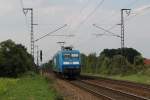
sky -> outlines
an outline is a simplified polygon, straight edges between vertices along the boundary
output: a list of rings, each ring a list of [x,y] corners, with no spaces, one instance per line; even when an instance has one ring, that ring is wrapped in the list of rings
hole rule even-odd
[[[56,32],[52,35],[75,35],[72,37],[67,37],[49,36],[42,39],[36,42],[35,45],[38,45],[40,50],[43,50],[43,58],[44,62],[50,60],[57,51],[60,50],[60,45],[56,43],[60,41],[64,41],[67,43],[64,45],[68,46],[72,45],[75,49],[79,50],[83,53],[87,54],[92,53],[97,53],[98,56],[102,50],[107,48],[109,49],[116,48],[120,48],[120,38],[108,35],[100,36],[96,36],[96,34],[109,34],[100,29],[93,26],[95,24],[106,29],[111,29],[110,31],[120,36],[120,26],[117,24],[120,24],[121,16],[120,10],[124,8],[128,8],[132,10],[129,15],[124,11],[125,29],[125,47],[131,47],[136,49],[141,52],[143,57],[150,58],[150,47],[149,43],[150,37],[150,0],[0,0],[0,42],[10,39],[16,42],[16,43],[23,44],[27,49],[30,53],[30,13],[29,11],[25,17],[22,8],[33,8],[34,18],[34,24],[39,24],[34,27],[34,38],[36,39],[66,24],[67,26]]]

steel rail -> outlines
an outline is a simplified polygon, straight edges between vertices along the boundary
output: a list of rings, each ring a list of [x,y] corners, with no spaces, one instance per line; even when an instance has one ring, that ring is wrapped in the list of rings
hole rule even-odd
[[[84,82],[87,84],[92,85],[96,87],[105,88],[109,90],[113,91],[117,93],[120,93],[124,95],[128,96],[132,98],[132,97],[136,99],[134,100],[150,100],[150,99],[145,97],[136,95],[132,93],[121,91],[117,89],[115,89],[105,86],[95,83],[91,83],[89,80],[89,82],[85,81],[81,81]]]
[[[92,94],[97,96],[105,100],[116,100],[110,97],[100,93],[97,91],[86,86],[77,82],[78,81],[73,81],[69,83],[73,84],[72,85],[76,86],[85,90]]]

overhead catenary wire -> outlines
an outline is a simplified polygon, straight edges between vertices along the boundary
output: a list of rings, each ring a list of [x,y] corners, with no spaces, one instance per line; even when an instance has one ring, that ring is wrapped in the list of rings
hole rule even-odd
[[[87,0],[86,4],[83,6],[79,12],[80,12],[80,14],[86,9],[91,0]]]
[[[35,42],[36,42],[44,38],[45,37],[46,37],[54,33],[63,28],[67,26],[67,24],[63,25],[63,26],[56,29],[41,37],[35,40]]]
[[[135,12],[133,12],[131,17],[124,19],[127,21],[129,21],[135,17],[139,15],[140,15],[146,11],[149,11],[150,7],[150,5],[148,5],[138,11],[135,10]]]
[[[135,5],[137,3],[139,2],[139,0],[134,0],[134,1],[129,3],[128,5],[125,6],[124,8],[131,8],[131,6]],[[116,17],[115,20],[118,19],[118,17],[121,17],[117,15],[118,17],[116,17],[117,12],[119,12],[118,10],[116,13],[115,12],[111,15],[111,18],[113,16],[113,17]],[[108,30],[111,30],[117,27],[117,24],[112,25]],[[104,19],[109,19],[110,18],[110,16]],[[119,22],[120,23],[120,22]]]
[[[125,7],[127,7],[131,6],[135,4],[140,0],[134,0],[134,1],[130,3]],[[112,26],[107,30],[109,31],[115,28],[116,28],[117,25],[116,24]],[[98,9],[100,5],[101,6],[102,5],[104,1],[101,1],[95,9],[96,11],[98,6]],[[79,24],[78,29],[83,23],[84,25],[84,20]],[[92,16],[90,14],[92,14],[92,12],[89,14],[89,17]],[[113,17],[114,15],[116,13],[113,13]],[[88,20],[88,17],[86,17],[87,18]],[[118,34],[117,36],[119,36]],[[95,12],[95,11],[94,10],[94,12]],[[86,20],[85,19],[85,21],[86,21]]]
[[[102,6],[102,4],[103,4],[105,0],[101,0],[101,2],[99,2],[99,3],[91,13],[89,13],[89,15],[78,25],[82,24],[81,25],[87,21],[85,20],[87,20],[93,15],[95,15],[93,14],[97,11],[100,6]]]
[[[78,15],[77,20],[81,18],[82,17],[83,17],[82,13],[83,13],[85,9],[86,11],[86,9],[90,3],[91,1],[92,0],[87,0],[85,4],[84,3],[83,7],[80,8],[79,13],[79,17]],[[74,23],[74,19],[71,18],[73,17],[71,17],[68,23],[69,25],[67,29],[66,28],[66,33],[71,34],[69,33],[73,33],[71,29],[69,32],[69,28],[70,30],[73,23],[74,25],[73,21]],[[67,38],[66,41],[68,41]],[[72,13],[72,15],[73,15],[73,14]]]
[[[141,10],[141,12],[137,13],[131,13],[132,16],[130,17],[129,15],[128,19],[126,16],[125,21],[129,21],[135,17],[139,15],[145,11],[150,9],[150,7],[148,7],[146,8]],[[117,27],[117,24],[116,24],[112,26],[108,29],[109,31]]]
[[[103,28],[103,27],[98,26],[95,24],[93,24],[93,26],[106,32],[112,35],[112,36],[121,37],[121,36],[112,32],[108,30]]]
[[[98,9],[99,8],[102,6],[105,0],[101,0],[97,5],[85,18],[85,19],[82,20],[75,29],[72,33],[75,33],[81,26],[82,25],[91,17],[93,16]],[[73,44],[74,44],[74,43],[73,42]]]
[[[126,16],[125,21],[129,21],[135,17],[139,15],[142,13],[142,12],[135,14],[134,15],[131,13],[133,16],[130,17],[128,18]],[[108,30],[111,31],[112,29],[116,28],[118,24],[116,24],[112,26]],[[148,9],[143,9],[143,11]],[[149,9],[149,8],[148,8]],[[119,23],[119,22],[118,22]]]
[[[98,26],[95,24],[93,24],[93,26],[98,28],[104,31],[104,33],[102,34],[95,34],[93,35],[100,36],[104,36],[104,35],[117,37],[121,38],[121,36],[112,32],[108,30],[103,28],[103,27]],[[84,42],[83,42],[79,45],[77,45],[78,47],[90,40],[94,38],[89,38],[89,39]],[[105,34],[106,31],[108,34]]]
[[[127,5],[126,7],[130,7],[128,6],[132,7],[131,6],[136,4],[139,0],[134,0],[134,1]],[[118,23],[112,26],[108,29],[106,30],[110,31],[115,28],[116,28]],[[140,14],[135,14],[135,15],[127,19],[126,17],[125,21],[129,21],[130,20],[134,17],[138,16]],[[88,41],[92,39],[88,39],[85,43],[84,41],[84,44]],[[113,14],[113,16],[114,16],[114,15]],[[81,45],[80,44],[80,46],[81,46]]]
[[[90,17],[94,15],[94,14],[98,9],[101,5],[102,7],[102,3],[103,4],[105,0],[101,0],[95,8],[85,17],[86,18],[82,20],[78,25],[73,32],[75,32],[79,27],[80,29],[80,26],[84,24]]]
[[[65,33],[69,33],[68,34],[67,36],[65,35],[64,37],[72,37],[72,35],[73,34],[69,35],[71,33],[73,33],[68,30],[71,29],[71,25],[73,24],[74,20],[73,18],[72,20],[72,16],[67,23],[68,23],[68,26],[66,30],[65,29]],[[80,8],[79,13],[79,17],[78,15],[79,18],[82,17],[82,12],[86,9],[89,4],[91,0],[87,0],[85,6],[84,4],[82,8]],[[69,16],[71,16],[75,13],[73,13]],[[60,34],[60,36],[61,36],[61,35]],[[67,39],[66,40],[67,42]]]
[[[79,18],[82,17],[82,13],[87,7],[91,0],[88,0],[86,4],[80,9],[79,14]],[[70,26],[73,22],[73,20],[70,20],[69,23]]]

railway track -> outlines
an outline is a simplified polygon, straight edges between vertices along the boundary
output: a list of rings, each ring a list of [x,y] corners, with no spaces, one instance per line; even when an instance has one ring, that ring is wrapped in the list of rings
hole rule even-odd
[[[88,80],[90,81],[81,80],[77,80],[75,81],[71,81],[70,83],[87,91],[97,96],[98,96],[104,100],[150,100],[150,99],[145,97],[136,95],[128,92],[121,91],[117,89],[112,89],[114,88],[107,87],[104,85],[97,84],[96,81],[94,84],[93,81]]]
[[[103,100],[116,100],[112,98],[103,94],[99,93],[99,91],[96,91],[98,90],[94,87],[93,89],[93,86],[90,85],[80,81],[73,81],[69,82],[73,85],[74,85],[85,90],[94,95],[99,97]]]
[[[89,82],[99,85],[101,85],[116,89],[120,91],[128,92],[133,94],[136,95],[142,96],[147,98],[150,99],[150,85],[148,85],[136,83],[126,81],[116,80],[111,79],[107,78],[97,77],[99,78],[95,77],[97,78],[92,78],[86,79],[88,78],[82,78],[86,80],[83,80]]]

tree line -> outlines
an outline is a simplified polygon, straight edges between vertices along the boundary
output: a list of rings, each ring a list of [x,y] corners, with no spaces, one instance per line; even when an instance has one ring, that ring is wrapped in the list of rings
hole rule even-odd
[[[104,49],[97,57],[96,53],[92,53],[88,55],[82,54],[81,55],[81,68],[83,73],[94,73],[106,75],[114,75],[121,74],[119,75],[133,74],[146,70],[147,67],[144,64],[144,59],[141,54],[141,53],[136,50],[132,48],[125,48],[122,50],[123,49],[118,48],[120,49]],[[123,54],[122,52],[123,51]]]
[[[7,40],[0,43],[0,77],[17,77],[24,73],[28,71],[32,71],[35,70],[34,63],[32,56],[28,53],[26,48],[22,45],[21,44],[17,44],[11,40]]]

